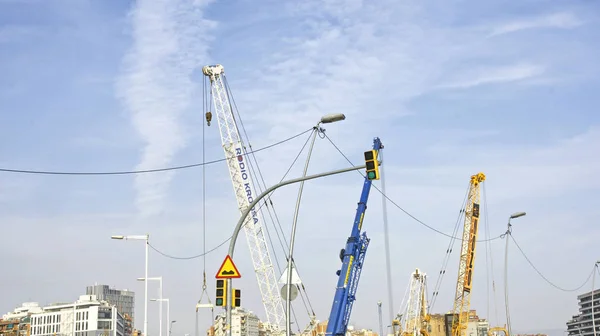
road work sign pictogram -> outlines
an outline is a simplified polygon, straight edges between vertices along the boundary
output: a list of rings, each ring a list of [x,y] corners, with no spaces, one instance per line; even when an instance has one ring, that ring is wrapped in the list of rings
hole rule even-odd
[[[216,275],[216,279],[220,279],[241,278],[241,275],[230,256],[228,255],[227,255],[222,264],[219,270]]]

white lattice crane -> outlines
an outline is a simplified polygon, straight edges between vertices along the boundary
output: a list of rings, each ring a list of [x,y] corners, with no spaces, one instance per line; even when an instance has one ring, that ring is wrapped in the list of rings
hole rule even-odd
[[[227,164],[233,185],[239,211],[245,210],[256,195],[246,154],[246,148],[239,133],[230,102],[230,96],[224,81],[224,69],[222,65],[203,66],[203,74],[210,79],[213,102]],[[278,290],[278,284],[268,248],[263,226],[263,221],[258,211],[252,210],[244,223],[244,229],[263,303],[267,320],[273,331],[282,331],[285,321],[285,315],[282,300]],[[208,123],[212,117],[208,111],[207,116]]]
[[[401,316],[399,323],[401,326],[401,336],[418,336],[420,335],[427,336],[429,335],[424,327],[424,323],[428,317],[427,306],[427,302],[425,297],[426,289],[426,275],[417,268],[411,275],[408,292],[409,296],[404,311]]]

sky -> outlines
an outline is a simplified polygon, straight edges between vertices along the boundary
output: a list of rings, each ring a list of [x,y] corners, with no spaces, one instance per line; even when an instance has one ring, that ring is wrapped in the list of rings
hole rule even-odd
[[[428,275],[428,289],[434,288],[450,239],[422,225],[399,208],[437,230],[451,235],[472,173],[485,172],[485,222],[479,233],[481,238],[502,235],[511,212],[526,211],[527,216],[513,220],[513,236],[543,279],[510,240],[508,247],[508,288],[513,331],[566,330],[565,322],[577,313],[577,295],[592,289],[591,280],[574,292],[588,277],[597,259],[599,170],[600,116],[596,111],[600,100],[600,5],[592,1],[410,1],[310,0],[298,1],[106,0],[0,0],[0,168],[75,172],[130,171],[183,165],[224,158],[216,116],[208,127],[204,120],[202,65],[222,63],[251,146],[256,150],[306,131],[328,113],[344,113],[347,120],[323,126],[330,140],[317,138],[311,158],[309,174],[350,166],[331,141],[356,165],[377,136],[383,141],[383,179],[375,182],[396,205],[387,203],[393,287],[393,312],[399,312],[411,273],[417,268]],[[0,173],[1,254],[9,270],[0,283],[0,311],[7,312],[29,300],[42,303],[73,301],[95,282],[136,291],[136,327],[143,328],[143,292],[144,252],[143,242],[110,240],[110,235],[150,234],[150,244],[162,253],[178,257],[194,256],[214,248],[230,236],[239,214],[225,162],[203,167],[136,175],[56,175]],[[294,258],[311,304],[319,320],[328,319],[340,265],[338,255],[349,235],[363,181],[359,173],[348,173],[305,183]],[[173,335],[194,334],[195,310],[206,272],[208,295],[214,300],[214,275],[226,254],[226,244],[202,258],[172,259],[150,250],[149,275],[164,277],[164,297],[170,298]],[[382,301],[385,322],[391,302],[386,289],[382,194],[372,191],[363,227],[371,239],[350,323],[378,331],[377,301]],[[494,325],[504,325],[504,238],[478,244],[471,307]],[[302,173],[306,149],[292,166],[309,133],[255,154],[267,186]],[[289,238],[298,185],[281,188],[272,197],[281,227],[265,218],[278,274],[285,259],[278,236]],[[243,277],[234,283],[243,291],[243,306],[265,318],[246,240],[241,234],[234,259]],[[432,313],[445,313],[452,308],[458,263],[457,251],[452,253]],[[158,304],[149,303],[149,334],[158,335]],[[309,318],[299,298],[294,303],[299,328],[305,326]],[[211,325],[210,311],[199,311],[200,331]],[[152,283],[149,292],[156,298],[158,285]]]

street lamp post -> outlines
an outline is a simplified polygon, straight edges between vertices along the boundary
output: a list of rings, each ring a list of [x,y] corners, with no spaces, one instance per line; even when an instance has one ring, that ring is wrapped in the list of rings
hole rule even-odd
[[[235,248],[236,241],[238,237],[246,218],[250,212],[256,205],[262,199],[275,190],[286,185],[332,175],[343,173],[366,168],[366,165],[361,165],[317,174],[305,176],[304,177],[287,180],[274,185],[268,188],[254,199],[249,205],[248,207],[243,210],[234,230],[230,242],[228,254],[232,259]],[[226,304],[226,312],[227,336],[231,336],[231,319],[232,299],[231,295],[227,295]],[[226,279],[227,283],[227,288],[232,288],[232,279]]]
[[[505,234],[506,239],[505,252],[505,265],[504,276],[505,274],[504,282],[505,304],[506,314],[506,318],[508,333],[510,335],[512,335],[512,331],[511,326],[509,309],[508,292],[508,249],[509,237],[512,233],[512,229],[511,220],[517,218],[521,217],[526,215],[526,212],[516,212],[511,215],[508,220],[507,226],[507,230]]]
[[[162,325],[163,319],[162,315],[163,311],[162,300],[160,300],[159,303],[159,336],[163,336],[162,331]],[[163,287],[162,276],[158,277],[149,277],[148,280],[152,280],[159,281],[159,299],[163,299]],[[136,280],[141,281],[145,281],[145,279],[143,278],[139,278]]]
[[[158,299],[150,299],[150,301],[154,301],[161,302],[163,301],[167,303],[167,320],[170,321],[170,302],[168,298],[160,298]],[[169,325],[169,329],[168,333],[170,334],[170,323]]]
[[[383,336],[383,329],[382,312],[382,302],[380,301],[377,302],[378,310],[379,323],[380,331],[380,335]]]
[[[291,289],[292,275],[293,257],[298,214],[304,185],[304,181],[300,182],[293,220],[290,240],[289,247],[287,267],[286,294],[286,336],[291,336]],[[330,114],[322,117],[319,123],[314,128],[314,129],[302,177],[306,176],[312,152],[317,134],[326,131],[319,126],[322,124],[331,123],[343,120],[345,120],[345,114]]]
[[[600,261],[596,261],[594,265],[592,277],[592,281],[591,304],[592,323],[593,331],[593,336],[596,336],[595,311],[594,297],[595,285],[595,279],[596,273],[598,269],[598,265],[600,264]]]
[[[111,239],[122,240],[145,240],[145,274],[144,278],[148,278],[148,245],[149,235],[147,234],[145,235],[130,235],[132,236],[115,235],[111,236]],[[143,329],[144,336],[147,336],[147,330],[148,322],[147,318],[148,308],[148,288],[147,281],[144,281],[144,302],[144,331]]]
[[[176,320],[172,320],[174,321],[170,321],[169,330],[169,336],[171,336],[172,326],[172,324],[176,322]]]

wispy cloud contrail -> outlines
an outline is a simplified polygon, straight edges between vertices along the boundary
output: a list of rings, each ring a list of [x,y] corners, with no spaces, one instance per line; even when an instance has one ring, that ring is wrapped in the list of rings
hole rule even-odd
[[[131,115],[134,126],[145,143],[138,169],[167,166],[177,152],[185,146],[186,138],[180,126],[182,112],[189,106],[192,96],[197,88],[191,80],[191,74],[207,60],[208,31],[214,26],[213,22],[203,19],[201,10],[208,2],[181,0],[138,0],[131,12],[133,44],[125,57],[123,70],[117,86],[117,91]],[[135,182],[137,194],[136,202],[140,215],[146,217],[161,212],[163,199],[169,183],[173,177],[172,173],[137,175]]]

